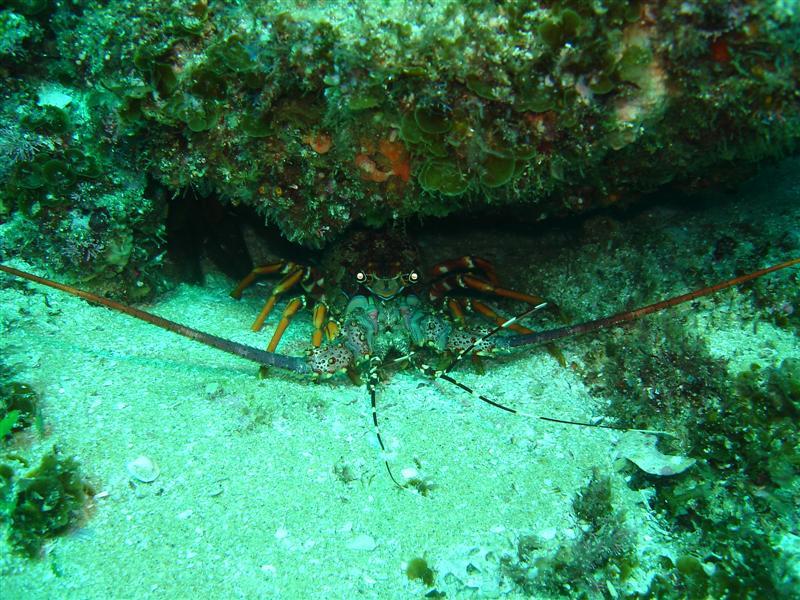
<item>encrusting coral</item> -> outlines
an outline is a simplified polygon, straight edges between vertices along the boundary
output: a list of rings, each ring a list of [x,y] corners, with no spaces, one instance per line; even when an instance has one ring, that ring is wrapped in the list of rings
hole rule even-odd
[[[689,187],[730,180],[761,159],[786,153],[796,145],[800,122],[795,94],[798,23],[795,13],[779,4],[728,2],[683,3],[558,1],[544,6],[518,0],[503,3],[445,0],[409,8],[406,2],[320,4],[149,0],[141,3],[40,2],[14,2],[0,12],[0,66],[9,82],[1,104],[6,130],[18,119],[25,131],[13,133],[27,148],[0,166],[9,176],[1,201],[6,210],[32,211],[41,220],[86,203],[92,213],[102,196],[115,195],[128,209],[140,206],[146,226],[111,215],[115,226],[158,247],[158,203],[130,173],[113,182],[115,172],[146,174],[170,193],[187,188],[221,197],[229,205],[248,205],[281,228],[287,239],[320,246],[355,221],[375,225],[411,215],[442,215],[479,207],[512,207],[516,218],[534,220],[629,200],[671,181]],[[156,248],[129,260],[131,271],[141,271],[159,252]],[[66,89],[61,102],[40,92],[57,82]],[[47,58],[35,51],[40,40],[55,49]]]

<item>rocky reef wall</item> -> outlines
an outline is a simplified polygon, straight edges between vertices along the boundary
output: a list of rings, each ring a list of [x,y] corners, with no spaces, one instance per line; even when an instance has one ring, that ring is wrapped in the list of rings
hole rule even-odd
[[[355,222],[375,226],[407,217],[492,212],[531,222],[634,200],[641,194],[669,184],[693,189],[736,181],[763,160],[793,151],[800,132],[800,105],[797,92],[800,19],[794,2],[630,2],[550,1],[322,2],[108,1],[13,0],[0,9],[0,67],[5,83],[0,98],[0,219],[4,219],[4,253],[28,249],[56,257],[62,268],[90,274],[127,269],[129,281],[141,288],[163,249],[164,206],[170,194],[215,195],[225,204],[249,206],[280,228],[288,240],[319,247]]]

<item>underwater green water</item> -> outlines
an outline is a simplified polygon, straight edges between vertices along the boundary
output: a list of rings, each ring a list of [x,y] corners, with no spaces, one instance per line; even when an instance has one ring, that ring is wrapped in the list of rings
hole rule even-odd
[[[800,599],[800,270],[800,189],[797,0],[771,2],[444,0],[317,1],[11,0],[0,4],[0,592],[0,600],[171,598],[390,599],[423,598]],[[43,285],[25,273],[75,287]]]

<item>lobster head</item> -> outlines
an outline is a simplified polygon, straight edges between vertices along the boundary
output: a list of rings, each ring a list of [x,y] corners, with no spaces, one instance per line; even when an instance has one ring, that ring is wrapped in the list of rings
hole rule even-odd
[[[349,239],[343,252],[343,265],[351,282],[355,288],[355,293],[374,295],[385,301],[398,296],[422,280],[418,265],[418,250],[405,234],[394,229],[358,231]]]

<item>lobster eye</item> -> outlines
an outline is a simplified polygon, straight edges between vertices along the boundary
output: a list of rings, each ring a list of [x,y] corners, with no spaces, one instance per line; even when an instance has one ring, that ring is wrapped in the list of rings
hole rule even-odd
[[[364,282],[366,279],[366,275],[363,271],[359,271],[356,275],[356,280],[359,282]]]
[[[411,271],[408,277],[410,282],[416,282],[419,280],[419,276],[417,272],[415,271]]]

